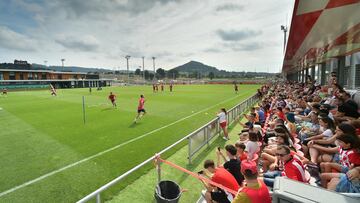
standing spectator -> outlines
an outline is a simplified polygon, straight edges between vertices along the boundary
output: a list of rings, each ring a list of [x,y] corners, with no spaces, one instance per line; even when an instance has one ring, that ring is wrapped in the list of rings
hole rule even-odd
[[[217,116],[219,119],[219,123],[221,128],[222,128],[224,135],[223,139],[228,140],[229,140],[227,128],[227,120],[226,118],[227,112],[225,108],[221,108],[220,112],[217,115]]]
[[[237,149],[232,145],[226,145],[225,147],[227,159],[224,155],[220,149],[219,147],[217,151],[216,150],[217,158],[217,167],[221,167],[222,166],[227,170],[233,175],[239,185],[242,185],[244,178],[240,171],[241,171],[240,165],[241,163],[237,156]],[[221,157],[224,161],[224,164],[222,165],[221,162]]]
[[[258,179],[257,176],[258,175],[256,162],[250,161],[243,161],[241,164],[241,171],[244,176],[246,181],[246,185],[242,188],[239,191],[232,203],[248,203],[246,202],[253,203],[271,203],[271,200],[270,196],[269,191],[264,182]]]

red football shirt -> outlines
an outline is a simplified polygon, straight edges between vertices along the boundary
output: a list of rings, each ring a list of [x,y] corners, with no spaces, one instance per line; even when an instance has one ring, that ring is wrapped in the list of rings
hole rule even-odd
[[[213,181],[226,187],[235,191],[238,191],[239,187],[239,186],[236,180],[233,175],[224,168],[222,167],[220,167],[216,169],[214,174],[211,179]]]
[[[144,98],[140,98],[139,101],[138,110],[144,109],[145,98],[144,100]]]
[[[115,99],[115,95],[114,94],[110,94],[112,95],[109,95],[109,99],[112,101],[116,100]]]

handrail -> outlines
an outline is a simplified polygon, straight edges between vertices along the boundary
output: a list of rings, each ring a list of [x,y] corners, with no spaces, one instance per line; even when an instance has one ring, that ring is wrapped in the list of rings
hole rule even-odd
[[[80,200],[77,201],[77,203],[84,203],[96,197],[96,202],[99,203],[101,202],[100,197],[100,193],[106,190],[113,185],[123,179],[143,166],[151,162],[155,159],[156,156],[161,155],[180,143],[190,138],[195,134],[211,124],[219,118],[215,118],[210,121],[196,130],[190,133],[176,142],[167,147],[155,155],[149,158],[121,175],[104,185],[99,188],[93,192],[89,194]],[[256,94],[254,94],[239,104],[238,104],[229,110],[232,110],[242,104],[248,100],[253,99]]]

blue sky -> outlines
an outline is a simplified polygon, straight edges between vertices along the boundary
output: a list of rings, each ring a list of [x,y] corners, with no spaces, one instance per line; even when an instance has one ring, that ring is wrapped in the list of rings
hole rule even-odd
[[[48,65],[61,65],[60,59],[65,57],[65,65],[84,66],[88,67],[121,68],[125,67],[126,62],[124,56],[131,55],[130,65],[133,70],[141,64],[141,55],[146,57],[145,66],[150,68],[152,55],[157,57],[156,61],[157,67],[169,69],[192,60],[196,60],[221,69],[236,71],[266,71],[275,72],[279,70],[282,63],[282,42],[283,36],[279,26],[290,20],[294,1],[274,0],[254,0],[250,1],[240,0],[101,0],[61,0],[41,1],[19,0],[3,0],[0,5],[0,62],[11,62],[15,59],[27,60],[31,63],[38,63],[43,64],[46,59]]]

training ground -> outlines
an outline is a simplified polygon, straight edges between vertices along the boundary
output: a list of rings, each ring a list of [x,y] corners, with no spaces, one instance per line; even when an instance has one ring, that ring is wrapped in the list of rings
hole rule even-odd
[[[259,85],[239,85],[239,94],[235,94],[232,85],[180,85],[174,87],[174,91],[170,93],[167,86],[164,92],[152,93],[152,86],[110,87],[104,88],[100,92],[93,89],[91,95],[88,89],[70,89],[58,90],[58,96],[50,96],[50,90],[11,92],[6,96],[0,96],[0,202],[75,202],[158,152],[214,118],[216,113],[223,107],[228,109],[241,102],[255,93]],[[105,196],[110,197],[143,174],[153,166],[148,166],[138,172],[106,193]],[[146,100],[145,107],[147,114],[136,124],[132,123],[137,113],[138,99],[142,93]],[[113,108],[107,97],[110,91],[114,92],[117,96],[117,108]],[[84,124],[82,96],[85,96],[85,124]]]

